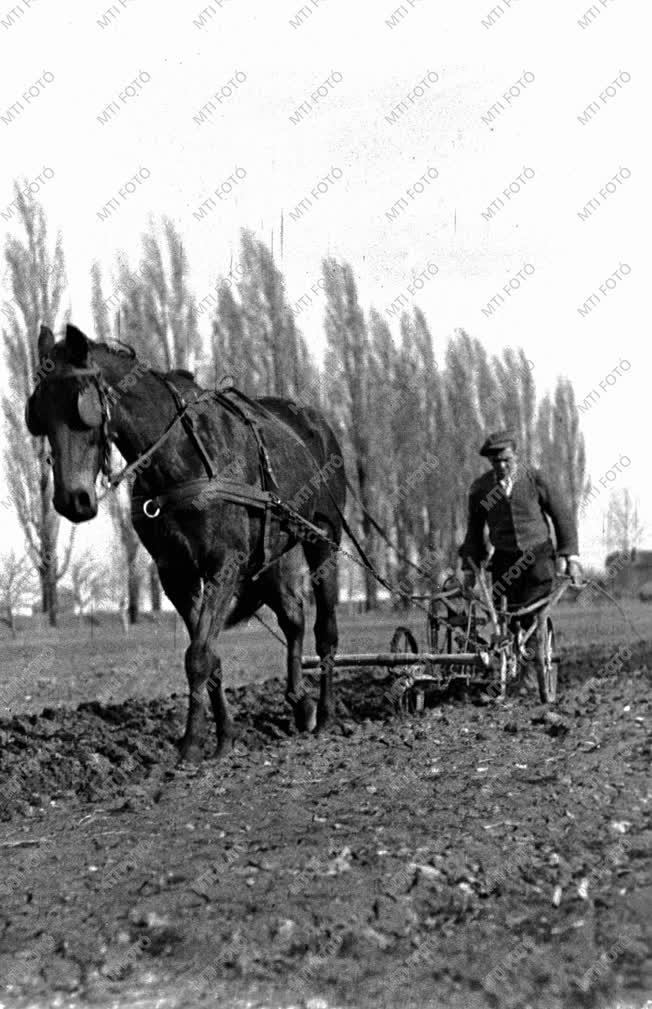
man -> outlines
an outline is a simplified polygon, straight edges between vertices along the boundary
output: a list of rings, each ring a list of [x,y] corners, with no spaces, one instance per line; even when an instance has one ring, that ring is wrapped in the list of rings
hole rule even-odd
[[[490,564],[494,594],[498,598],[504,595],[510,608],[525,606],[550,593],[555,575],[555,549],[552,542],[549,521],[554,529],[556,542],[557,574],[569,574],[576,585],[581,582],[581,569],[579,563],[577,530],[570,511],[539,471],[520,463],[517,453],[516,438],[512,431],[499,431],[488,436],[479,453],[490,460],[491,468],[473,483],[470,490],[467,535],[460,550],[465,587],[472,587],[475,580],[474,564],[477,569],[487,560],[488,554],[485,539],[485,526],[494,550]]]

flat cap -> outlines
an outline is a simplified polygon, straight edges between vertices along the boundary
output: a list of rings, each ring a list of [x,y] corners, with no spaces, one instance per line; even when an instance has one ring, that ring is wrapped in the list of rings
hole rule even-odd
[[[499,452],[508,447],[516,449],[517,441],[516,433],[512,430],[502,430],[493,433],[488,436],[479,451],[480,456],[490,456]]]

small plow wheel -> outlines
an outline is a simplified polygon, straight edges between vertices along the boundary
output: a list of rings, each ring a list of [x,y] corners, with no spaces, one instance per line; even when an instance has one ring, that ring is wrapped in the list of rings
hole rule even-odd
[[[395,668],[396,677],[391,691],[400,710],[413,714],[423,710],[424,706],[424,692],[422,688],[414,685],[413,667],[401,666]],[[411,652],[417,655],[419,650],[413,633],[407,626],[399,625],[395,630],[390,643],[390,651],[394,653],[401,652]]]

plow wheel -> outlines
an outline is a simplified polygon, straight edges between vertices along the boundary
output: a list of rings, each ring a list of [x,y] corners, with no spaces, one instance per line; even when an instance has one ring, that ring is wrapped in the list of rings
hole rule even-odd
[[[411,630],[407,626],[400,625],[395,630],[390,643],[390,651],[394,653],[401,652],[407,652],[418,653],[418,646],[415,638]]]
[[[538,629],[537,635],[539,639],[537,643],[538,656],[537,669],[537,675],[541,703],[555,703],[557,698],[558,662],[555,655],[555,638],[552,620],[548,616],[543,626]]]
[[[413,678],[412,667],[405,666],[395,668],[396,676],[392,689],[392,693],[398,693],[397,702],[399,710],[413,714],[423,710],[424,706],[424,692],[420,687],[413,684]],[[394,653],[401,652],[410,652],[417,654],[419,649],[413,633],[407,626],[399,625],[395,630],[390,643],[390,651]]]

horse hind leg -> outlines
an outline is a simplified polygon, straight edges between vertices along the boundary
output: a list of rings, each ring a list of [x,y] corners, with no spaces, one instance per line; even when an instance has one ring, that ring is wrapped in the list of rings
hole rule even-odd
[[[218,756],[233,743],[238,733],[230,714],[223,688],[221,660],[213,649],[222,626],[235,616],[236,622],[251,614],[261,604],[250,597],[247,601],[247,613],[238,610],[238,605],[228,609],[233,596],[234,575],[224,579],[216,578],[211,585],[203,585],[197,573],[185,578],[175,569],[159,564],[159,574],[164,591],[184,620],[191,640],[185,654],[185,668],[189,691],[186,730],[178,745],[181,761],[199,762],[201,758],[201,746],[205,732],[205,690],[207,691],[216,727]],[[231,571],[232,566],[225,569]]]
[[[275,614],[286,640],[287,656],[287,677],[286,698],[292,707],[296,727],[301,731],[313,732],[316,727],[317,721],[315,704],[307,693],[304,684],[301,664],[305,623],[303,603],[298,584],[299,567],[297,554],[293,550],[280,559],[261,579],[264,587],[265,601]]]
[[[320,693],[317,718],[319,726],[326,726],[334,717],[333,661],[338,645],[338,629],[336,611],[338,592],[337,554],[333,547],[322,543],[305,543],[304,550],[311,574],[311,580],[315,596],[316,614],[314,629],[316,652],[323,661],[320,682]],[[318,523],[331,536],[332,531],[327,523]]]

